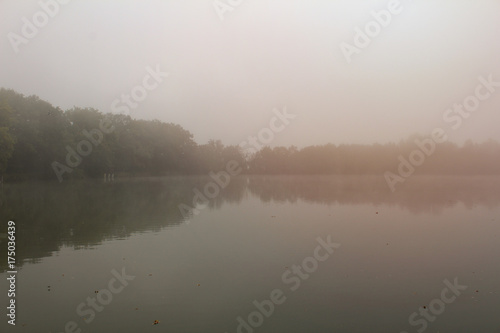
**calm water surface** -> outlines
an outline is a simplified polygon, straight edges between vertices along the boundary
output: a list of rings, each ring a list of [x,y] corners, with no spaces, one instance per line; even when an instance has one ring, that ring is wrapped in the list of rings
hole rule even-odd
[[[17,229],[17,308],[16,327],[9,326],[3,309],[0,332],[156,332],[418,332],[500,332],[499,306],[500,302],[500,177],[412,177],[391,193],[382,177],[269,176],[241,177],[231,179],[230,184],[205,206],[198,206],[199,214],[181,214],[179,204],[192,205],[195,188],[202,190],[210,179],[202,177],[180,177],[120,180],[110,183],[96,181],[5,184],[1,192],[1,232],[5,234],[7,221],[15,220]],[[0,285],[4,308],[7,304],[7,277],[6,238],[0,238]],[[318,238],[340,244],[331,254],[318,243]],[[452,292],[444,280],[464,286]],[[272,292],[278,303],[269,306]],[[264,306],[260,312],[254,301]],[[408,319],[415,312],[412,325]],[[314,259],[315,252],[322,260]]]

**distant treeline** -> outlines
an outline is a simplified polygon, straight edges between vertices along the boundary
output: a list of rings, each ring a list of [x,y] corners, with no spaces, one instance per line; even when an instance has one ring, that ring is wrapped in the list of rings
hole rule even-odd
[[[447,142],[430,144],[430,139],[416,135],[398,143],[365,145],[353,144],[311,146],[300,149],[293,147],[265,147],[250,155],[239,146],[225,146],[218,140],[211,140],[206,144],[197,144],[193,139],[193,135],[179,125],[152,120],[136,120],[127,115],[119,114],[104,114],[94,109],[77,107],[64,111],[35,96],[27,97],[14,91],[1,88],[0,93],[0,173],[10,179],[44,178],[101,177],[105,173],[137,175],[159,175],[204,174],[225,170],[227,161],[236,160],[244,173],[253,174],[382,174],[388,171],[396,173],[402,158],[408,160],[412,152],[419,150],[424,151],[414,156],[424,158],[416,173],[431,174],[500,174],[500,144],[492,140],[479,144],[468,141],[462,146]]]

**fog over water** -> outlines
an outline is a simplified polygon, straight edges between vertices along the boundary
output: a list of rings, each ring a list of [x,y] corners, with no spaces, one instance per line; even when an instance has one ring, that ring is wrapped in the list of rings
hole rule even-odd
[[[498,263],[500,222],[500,0],[0,0],[0,304],[0,332],[157,332],[318,333],[499,332],[500,270]]]
[[[243,1],[230,9],[215,9],[213,1],[72,1],[59,7],[45,25],[40,16],[41,27],[24,43],[13,43],[7,34],[12,33],[22,37],[22,30],[28,31],[24,17],[30,22],[42,9],[38,1],[2,0],[0,4],[0,30],[3,36],[0,40],[0,87],[10,88],[27,95],[35,94],[64,110],[77,106],[95,108],[103,112],[113,112],[127,104],[120,98],[142,83],[148,67],[168,73],[164,80],[133,108],[128,108],[129,114],[138,119],[157,119],[178,124],[193,133],[196,142],[205,143],[210,139],[221,139],[224,144],[237,144],[269,124],[273,108],[285,108],[298,117],[289,128],[274,139],[270,145],[295,145],[299,147],[330,142],[337,144],[350,143],[396,142],[416,132],[427,136],[436,126],[445,129],[451,140],[460,143],[468,139],[481,142],[491,138],[498,140],[500,93],[494,92],[466,117],[455,112],[448,115],[462,118],[444,121],[445,111],[475,93],[480,77],[500,82],[499,2],[491,0],[479,1],[401,1],[378,34],[366,41],[358,36],[358,42],[368,44],[346,58],[341,46],[344,42],[354,47],[357,28],[363,30],[375,20],[373,12],[380,13],[389,9],[389,1],[309,1],[261,0]],[[117,98],[120,104],[110,107]],[[459,128],[451,128],[461,120]]]

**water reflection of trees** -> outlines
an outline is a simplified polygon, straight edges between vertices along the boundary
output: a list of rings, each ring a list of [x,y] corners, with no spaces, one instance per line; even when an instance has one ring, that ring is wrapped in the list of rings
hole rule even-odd
[[[210,180],[206,177],[166,177],[104,183],[100,181],[68,181],[63,183],[49,182],[6,184],[0,192],[0,221],[14,220],[16,224],[16,258],[19,264],[23,261],[36,261],[57,251],[63,246],[87,247],[99,244],[106,240],[129,237],[132,233],[144,231],[155,231],[167,227],[176,226],[184,221],[178,207],[180,203],[191,204],[194,195],[193,188],[201,189]],[[234,179],[215,199],[211,201],[206,209],[219,209],[224,202],[232,202],[242,200],[244,189],[244,179]],[[0,256],[0,268],[5,272],[7,260],[6,256]],[[0,238],[0,248],[6,248],[6,238]]]
[[[18,262],[27,261],[35,262],[41,258],[49,256],[63,246],[87,247],[99,244],[106,240],[119,238],[124,239],[137,232],[154,231],[178,225],[185,221],[178,208],[181,203],[192,206],[195,187],[203,192],[204,186],[212,179],[192,176],[182,177],[149,178],[117,181],[113,183],[104,183],[100,181],[49,182],[5,184],[0,193],[0,220],[6,222],[13,219],[16,223],[16,257]],[[413,213],[440,213],[446,208],[461,203],[470,209],[476,205],[495,207],[500,204],[500,177],[460,177],[412,176],[392,194],[382,176],[241,176],[232,178],[228,186],[221,190],[220,194],[210,201],[206,210],[219,209],[225,204],[236,204],[242,201],[247,190],[264,202],[291,203],[304,202],[326,204],[359,204],[386,205],[403,208]],[[0,256],[0,269],[6,270],[6,256]],[[6,238],[0,238],[0,248],[6,248]]]
[[[420,213],[424,212],[439,213],[445,208],[460,203],[471,209],[474,205],[483,205],[489,207],[497,207],[500,203],[500,177],[490,176],[414,176],[409,178],[392,193],[382,176],[250,176],[248,187],[251,192],[265,202],[285,202],[294,203],[300,200],[311,203],[334,204],[365,204],[397,206],[408,210],[413,213]]]

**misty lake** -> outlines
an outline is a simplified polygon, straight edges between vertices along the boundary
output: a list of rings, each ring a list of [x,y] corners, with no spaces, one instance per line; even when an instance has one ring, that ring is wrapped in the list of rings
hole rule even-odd
[[[500,253],[500,177],[452,177],[412,176],[392,194],[382,176],[237,176],[205,206],[197,206],[198,214],[182,214],[178,205],[192,205],[195,189],[202,189],[211,180],[207,177],[174,177],[79,181],[22,183],[4,184],[0,192],[2,226],[1,253],[7,248],[7,222],[12,219],[16,225],[16,331],[23,332],[228,332],[456,332],[499,332],[500,268],[498,257]],[[8,291],[7,257],[0,257],[2,294]],[[3,318],[0,331],[11,329]]]

